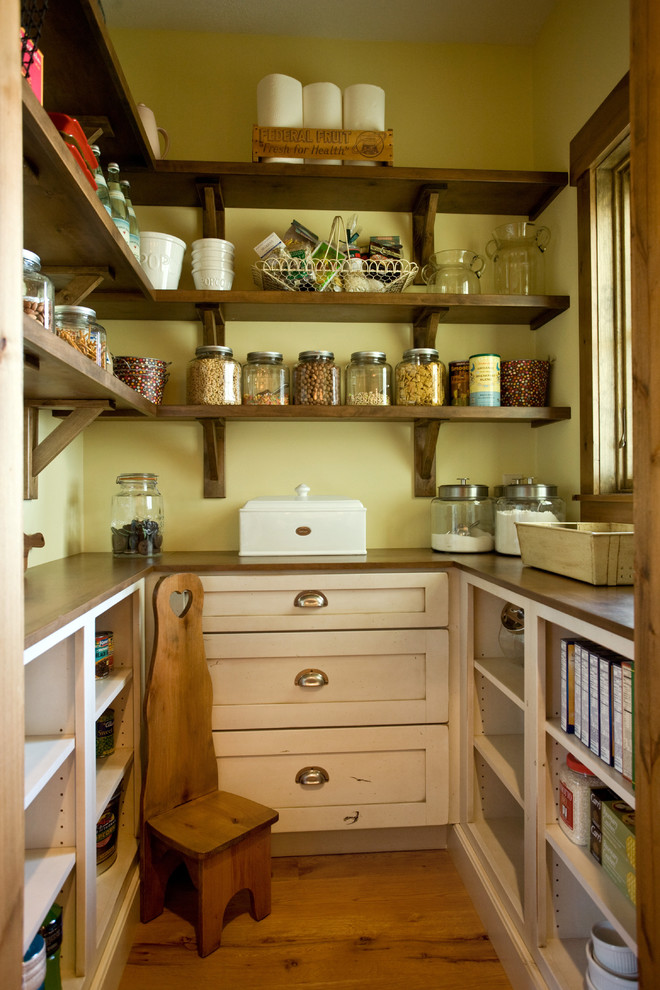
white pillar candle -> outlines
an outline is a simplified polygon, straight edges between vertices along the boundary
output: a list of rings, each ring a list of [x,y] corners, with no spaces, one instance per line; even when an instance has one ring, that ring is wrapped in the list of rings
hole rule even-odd
[[[345,88],[343,95],[343,115],[344,127],[348,130],[364,130],[381,131],[385,130],[385,93],[382,88],[371,84],[356,84]],[[364,161],[346,161],[350,165],[375,165],[379,163]]]
[[[336,84],[329,82],[318,82],[303,86],[303,122],[305,127],[342,130],[342,94],[340,89]],[[315,159],[305,159],[305,163],[316,164],[341,164],[341,159]]]
[[[296,127],[301,128],[303,124],[303,107],[302,84],[298,80],[283,74],[275,73],[262,78],[257,85],[257,125],[262,126],[285,127]],[[263,160],[270,162],[302,163],[303,159],[299,158],[269,158]]]

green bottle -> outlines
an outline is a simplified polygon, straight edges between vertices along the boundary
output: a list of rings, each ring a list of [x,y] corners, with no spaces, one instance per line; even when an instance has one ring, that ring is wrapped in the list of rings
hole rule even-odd
[[[100,151],[97,145],[93,145],[91,150],[95,157],[97,162],[97,166],[94,172],[94,176],[97,186],[97,194],[102,204],[110,216],[112,216],[112,211],[107,183],[100,164]]]
[[[62,990],[60,962],[60,956],[62,940],[62,906],[54,902],[39,930],[46,944],[46,974],[43,986],[45,990]]]
[[[112,220],[128,245],[130,242],[130,227],[128,209],[126,203],[120,184],[119,165],[113,162],[107,165],[108,179],[107,181],[110,199]]]
[[[138,222],[130,196],[130,184],[128,180],[120,180],[120,187],[124,195],[129,215],[129,244],[134,255],[139,263],[140,259],[140,234]]]

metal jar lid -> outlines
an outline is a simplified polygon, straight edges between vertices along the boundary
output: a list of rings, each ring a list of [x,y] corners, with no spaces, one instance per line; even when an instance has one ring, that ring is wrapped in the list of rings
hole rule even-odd
[[[264,351],[255,351],[247,353],[247,363],[265,363],[282,362],[283,358],[283,354],[280,352]]]
[[[196,357],[233,357],[233,352],[232,348],[220,345],[201,345],[195,349],[195,353]]]
[[[382,362],[386,361],[386,352],[372,351],[367,350],[365,351],[356,351],[351,354],[351,362],[355,361],[370,360]]]
[[[334,360],[334,352],[323,350],[308,350],[299,352],[299,361],[322,360]]]
[[[467,484],[468,479],[464,478],[459,478],[459,484],[453,485],[440,485],[438,488],[438,497],[446,499],[466,500],[473,499],[482,499],[488,497],[488,486]]]
[[[430,348],[411,348],[403,352],[403,361],[412,358],[425,358],[431,360],[435,360],[439,359],[439,354],[438,350]]]
[[[521,497],[538,498],[557,496],[557,485],[535,484],[531,483],[531,478],[528,483],[523,483],[506,486],[504,490],[504,498],[517,498]]]

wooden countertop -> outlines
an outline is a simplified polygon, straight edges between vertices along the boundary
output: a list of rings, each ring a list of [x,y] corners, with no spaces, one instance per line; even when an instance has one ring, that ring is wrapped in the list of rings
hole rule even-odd
[[[156,561],[114,558],[110,553],[79,554],[27,569],[25,577],[25,647],[30,646],[118,591],[153,571],[190,570],[200,572],[289,572],[369,570],[374,571],[429,570],[457,567],[542,603],[629,639],[634,637],[634,596],[632,586],[598,587],[522,565],[520,558],[489,554],[453,555],[422,549],[369,550],[366,555],[349,556],[269,557],[241,557],[235,552],[200,551],[165,553]]]

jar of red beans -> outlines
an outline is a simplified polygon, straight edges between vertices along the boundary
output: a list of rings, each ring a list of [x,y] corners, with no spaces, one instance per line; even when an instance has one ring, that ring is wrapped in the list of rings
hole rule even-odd
[[[299,353],[299,358],[294,370],[294,403],[302,405],[337,405],[341,404],[340,391],[340,370],[334,362],[334,353],[330,351],[310,350]]]

